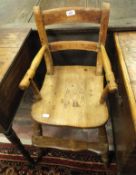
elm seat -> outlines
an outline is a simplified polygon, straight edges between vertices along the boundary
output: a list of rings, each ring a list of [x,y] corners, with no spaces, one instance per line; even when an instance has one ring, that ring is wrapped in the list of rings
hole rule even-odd
[[[54,66],[54,75],[46,75],[44,81],[42,88],[40,92],[42,99],[34,103],[32,107],[32,115],[35,120],[40,123],[51,125],[67,126],[85,128],[97,127],[103,125],[108,119],[108,112],[107,108],[106,103],[100,104],[99,100],[101,96],[103,89],[103,75],[96,75],[95,71],[95,67],[91,66]]]

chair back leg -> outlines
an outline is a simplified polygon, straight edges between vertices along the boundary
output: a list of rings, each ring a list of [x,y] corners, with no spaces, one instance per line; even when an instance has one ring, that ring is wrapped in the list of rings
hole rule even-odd
[[[107,166],[108,162],[109,162],[108,159],[109,155],[108,157],[109,151],[109,147],[107,134],[106,129],[104,124],[103,126],[102,126],[98,128],[98,132],[99,142],[104,145],[103,150],[101,153],[101,157],[104,164]]]

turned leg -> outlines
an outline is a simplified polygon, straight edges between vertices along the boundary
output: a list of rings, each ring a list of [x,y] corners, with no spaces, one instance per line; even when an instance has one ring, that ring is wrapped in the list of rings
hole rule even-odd
[[[23,155],[26,160],[28,160],[28,161],[32,166],[34,163],[33,157],[32,159],[29,153],[25,148],[16,134],[12,128],[12,126],[9,130],[4,133],[8,140],[11,141],[12,144],[16,145],[16,146]]]
[[[102,160],[107,166],[108,162],[109,152],[109,148],[107,134],[105,126],[102,126],[98,128],[99,132],[98,130],[99,138],[99,142],[104,146],[102,151],[101,154]]]

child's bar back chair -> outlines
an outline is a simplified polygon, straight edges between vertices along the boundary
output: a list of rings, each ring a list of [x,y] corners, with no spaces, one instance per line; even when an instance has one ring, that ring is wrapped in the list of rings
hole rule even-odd
[[[108,160],[108,143],[105,125],[108,119],[108,111],[105,99],[109,92],[116,91],[117,87],[109,59],[104,46],[106,39],[109,16],[110,7],[108,3],[103,3],[102,9],[96,8],[92,8],[70,7],[54,9],[45,11],[41,11],[39,6],[34,7],[34,11],[35,19],[42,47],[41,48],[35,57],[30,67],[26,73],[19,86],[23,90],[27,88],[31,85],[38,99],[32,106],[32,116],[36,124],[37,131],[32,140],[33,144],[39,147],[48,148],[57,148],[65,150],[79,151],[84,150],[99,150],[102,156],[102,160],[106,163]],[[76,22],[100,23],[99,42],[89,41],[58,41],[49,43],[45,29],[45,25],[48,25],[56,23]],[[85,128],[98,128],[99,132],[99,143],[91,143],[87,141],[73,140],[49,137],[43,136],[41,126],[41,124],[62,127]],[[54,66],[51,52],[54,52],[62,50],[84,50],[97,52],[97,57],[96,66]],[[33,79],[43,56],[46,64],[47,71],[41,90],[39,91]],[[105,71],[105,75],[107,82],[106,86],[104,88],[104,77],[103,70]]]

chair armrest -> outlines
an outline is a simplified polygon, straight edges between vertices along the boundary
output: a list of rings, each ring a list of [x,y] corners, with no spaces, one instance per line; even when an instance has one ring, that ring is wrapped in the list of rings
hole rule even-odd
[[[29,69],[28,69],[20,83],[19,86],[20,89],[24,90],[29,87],[30,83],[31,79],[32,80],[35,75],[37,69],[40,64],[43,57],[45,51],[47,47],[45,46],[47,45],[43,45],[34,58]]]
[[[102,60],[103,65],[105,73],[107,84],[108,82],[107,86],[108,85],[109,92],[113,92],[113,91],[117,90],[117,83],[116,85],[114,74],[112,70],[110,61],[105,48],[102,44],[100,47],[100,48]]]

